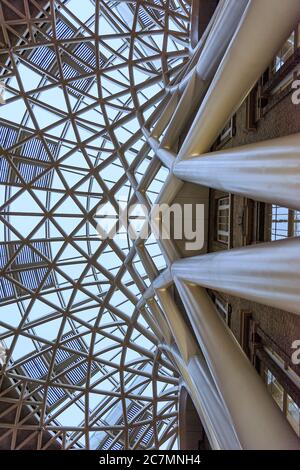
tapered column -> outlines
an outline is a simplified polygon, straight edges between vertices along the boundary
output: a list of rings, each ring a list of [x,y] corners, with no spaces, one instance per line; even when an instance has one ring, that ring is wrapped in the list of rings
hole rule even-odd
[[[190,358],[197,354],[199,352],[199,348],[194,338],[192,333],[187,326],[183,317],[182,312],[180,312],[174,300],[167,289],[157,289],[156,293],[163,307],[170,330],[171,330],[177,346],[180,352],[181,356],[185,363],[189,362]]]
[[[296,209],[300,209],[300,134],[297,134],[260,143],[203,155],[192,159],[179,161],[174,167],[174,174],[180,179],[231,193],[239,194],[253,199]]]
[[[215,289],[233,295],[288,311],[300,315],[300,237],[263,244],[253,245],[248,247],[204,255],[186,259],[175,262],[172,269],[173,274],[187,281],[209,288]]]
[[[187,365],[175,350],[175,348],[162,348],[172,355],[174,360],[183,379],[195,406],[210,442],[211,446],[213,450],[240,450],[242,447],[237,437],[231,420],[212,379],[204,359],[197,355],[192,357]]]
[[[210,437],[212,446],[216,449],[240,449],[241,446],[235,431],[232,420],[225,404],[217,389],[206,362],[192,333],[189,329],[185,321],[174,300],[167,289],[157,289],[156,292],[163,307],[170,330],[172,331],[179,354],[173,354],[177,365],[189,389],[190,393],[195,405],[198,410],[207,433]]]
[[[201,348],[218,389],[225,402],[235,427],[236,432],[243,449],[300,449],[300,442],[265,387],[261,379],[242,350],[231,332],[219,316],[211,300],[204,289],[194,285],[185,284],[177,276],[177,270],[174,266],[175,282]]]
[[[213,449],[240,449],[241,445],[238,439],[230,416],[221,396],[218,391],[199,346],[172,297],[165,286],[170,286],[172,282],[171,272],[166,269],[156,280],[144,295],[141,305],[146,301],[150,308],[154,318],[150,315],[144,307],[140,306],[143,315],[162,342],[159,347],[173,357],[177,367],[184,379],[194,403],[200,416]],[[154,294],[153,286],[163,308],[163,313],[158,303],[154,299]]]
[[[172,148],[201,101],[221,61],[242,17],[249,0],[226,0],[223,4],[221,10],[214,23],[202,50],[198,61],[194,68],[183,81],[184,84],[189,80],[183,93],[175,113],[170,121],[161,145],[164,148]],[[183,85],[178,85],[179,90]]]
[[[179,153],[178,160],[189,158],[207,152],[229,119],[239,107],[251,89],[268,66],[280,48],[300,19],[300,0],[250,0],[249,4],[238,29],[211,84],[201,105],[192,127]]]

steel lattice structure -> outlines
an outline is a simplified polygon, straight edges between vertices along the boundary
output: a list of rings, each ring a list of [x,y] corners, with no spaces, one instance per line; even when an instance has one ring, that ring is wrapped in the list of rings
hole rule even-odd
[[[169,174],[150,146],[147,130],[164,108],[169,84],[179,77],[189,57],[189,30],[190,2],[186,0],[119,1],[99,0],[42,1],[28,0],[17,2],[0,0],[2,80],[6,87],[6,104],[0,108],[1,168],[1,237],[0,250],[1,342],[7,353],[1,373],[0,416],[0,445],[11,449],[60,447],[67,449],[173,448],[177,445],[178,372],[160,345],[162,337],[149,307],[142,300],[145,291],[166,265],[159,246],[153,236],[145,240],[116,235],[114,239],[100,239],[97,230],[97,212],[100,205],[107,203],[116,209],[119,196],[129,205],[140,202],[150,208]],[[152,308],[160,309],[158,302]]]

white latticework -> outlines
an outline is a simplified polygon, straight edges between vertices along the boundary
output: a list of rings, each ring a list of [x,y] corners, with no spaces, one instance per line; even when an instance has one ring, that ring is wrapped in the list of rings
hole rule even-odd
[[[61,447],[67,449],[177,448],[178,375],[170,360],[159,347],[160,340],[151,323],[151,312],[139,300],[151,282],[166,265],[154,236],[139,241],[118,233],[113,239],[100,239],[97,229],[99,205],[108,204],[116,210],[118,200],[123,198],[129,205],[139,202],[150,208],[159,193],[168,173],[150,148],[145,132],[165,104],[166,86],[176,78],[189,57],[189,26],[190,2],[186,0],[138,0],[134,1],[88,0],[15,1],[0,0],[1,79],[5,86],[5,103],[0,108],[0,180],[1,186],[0,299],[0,342],[6,353],[1,370],[0,415],[0,447],[9,449]]]

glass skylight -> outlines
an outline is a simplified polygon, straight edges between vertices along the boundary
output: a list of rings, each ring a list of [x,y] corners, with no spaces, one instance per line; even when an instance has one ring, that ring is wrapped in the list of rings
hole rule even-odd
[[[99,207],[108,202],[114,207],[120,199],[129,205],[141,202],[149,206],[155,201],[169,172],[157,160],[143,135],[142,126],[164,97],[166,81],[174,78],[188,57],[189,16],[190,2],[186,0],[119,1],[88,0],[51,1],[47,2],[28,2],[30,11],[19,10],[19,25],[5,23],[0,55],[6,103],[0,106],[0,193],[1,197],[0,288],[0,341],[8,353],[3,370],[20,396],[31,408],[30,425],[49,435],[51,445],[56,441],[65,448],[109,449],[177,447],[177,374],[171,362],[158,347],[159,341],[138,303],[151,281],[139,244],[125,234],[118,234],[111,240],[101,240],[97,230]],[[152,261],[156,275],[166,266],[156,239],[151,235],[141,247]],[[22,438],[11,440],[13,448],[22,448]],[[26,417],[18,428],[20,433],[30,423]],[[5,1],[8,16],[11,4]],[[45,446],[42,437],[37,446]]]

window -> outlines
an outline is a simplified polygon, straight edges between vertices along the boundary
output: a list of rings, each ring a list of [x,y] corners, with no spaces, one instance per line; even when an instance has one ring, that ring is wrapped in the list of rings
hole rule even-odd
[[[266,208],[265,203],[254,201],[253,204],[253,217],[252,234],[252,238],[251,242],[253,243],[257,243],[264,242],[265,240],[265,206]]]
[[[282,356],[279,352],[274,350],[274,343],[273,346],[269,345],[263,348],[269,359],[263,359],[264,366],[263,370],[266,384],[269,391],[273,398],[296,433],[300,438],[300,411],[299,402],[297,399],[300,382],[300,379],[296,372],[292,369],[287,361]],[[278,372],[276,372],[276,368],[278,368]]]
[[[287,395],[287,419],[291,425],[298,436],[300,437],[300,409],[299,407],[289,395]]]
[[[250,93],[247,98],[246,105],[246,129],[249,131],[256,131],[258,121],[262,118],[267,108],[268,102],[268,98],[267,94],[264,94],[264,88],[268,85],[270,78],[270,71],[268,67],[264,73],[259,80]]]
[[[297,237],[300,236],[300,211],[292,211],[293,213],[293,223],[292,221],[293,229],[293,236]]]
[[[271,395],[281,410],[283,411],[284,405],[283,407],[284,397],[284,390],[273,374],[272,374],[270,370],[266,369],[265,372],[265,378],[267,386],[268,389]]]
[[[296,35],[295,31],[293,31],[276,56],[273,62],[272,70],[273,74],[277,73],[287,61],[293,54],[296,48],[295,45],[295,39]]]
[[[288,421],[298,436],[300,438],[300,409],[299,407],[289,394],[285,391],[283,387],[269,369],[265,369],[265,380],[269,391],[271,395],[279,407],[286,417]]]
[[[271,240],[277,240],[285,238],[288,236],[288,222],[289,210],[273,204],[272,209],[272,219],[271,236]]]
[[[240,344],[242,348],[252,363],[255,364],[255,350],[254,346],[256,343],[256,322],[253,320],[251,311],[240,310]]]
[[[260,118],[259,97],[259,85],[258,82],[249,94],[246,101],[246,126],[245,126],[247,131],[255,131],[257,128],[257,122],[258,122]]]
[[[214,301],[216,308],[221,317],[225,322],[228,326],[230,326],[231,314],[232,309],[230,304],[222,298],[218,296],[215,296]]]
[[[228,142],[229,142],[231,138],[235,136],[236,132],[236,116],[234,115],[228,122],[221,133],[216,142],[213,149],[217,149],[223,146]]]
[[[264,332],[256,321],[252,319],[250,312],[241,312],[241,327],[243,326],[241,337],[241,345],[265,383],[270,394],[294,430],[300,438],[300,406],[299,398],[300,378],[292,363],[289,355],[284,351]]]
[[[281,207],[277,205],[272,205],[271,238],[272,242],[273,241],[289,237],[300,236],[300,211],[290,209]]]
[[[217,241],[224,244],[229,245],[230,237],[230,196],[228,195],[217,200]]]
[[[284,97],[291,92],[291,84],[299,70],[300,58],[300,25],[291,33],[276,55],[271,63],[250,93],[247,98],[246,123],[246,129],[251,132],[256,130],[257,122]]]

